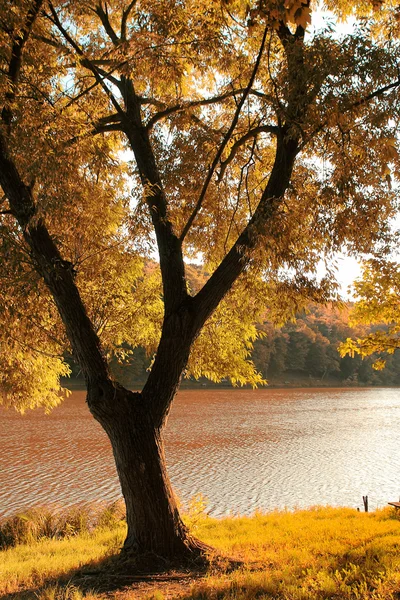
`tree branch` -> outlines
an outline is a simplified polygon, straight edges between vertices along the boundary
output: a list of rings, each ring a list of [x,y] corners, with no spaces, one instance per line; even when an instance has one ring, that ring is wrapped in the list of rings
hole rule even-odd
[[[136,95],[132,81],[127,76],[121,77],[121,83],[124,87],[124,98],[126,109],[126,117],[123,124],[123,130],[127,137],[134,154],[144,192],[145,200],[149,210],[157,240],[163,284],[165,313],[166,316],[175,311],[188,297],[181,243],[175,233],[173,225],[168,215],[167,200],[161,177],[147,127],[142,123],[141,104],[140,100]]]
[[[221,161],[221,165],[220,170],[218,177],[218,181],[221,181],[224,175],[226,169],[235,156],[240,147],[246,143],[249,139],[254,138],[260,133],[271,133],[277,135],[279,132],[279,128],[276,126],[270,126],[266,125],[264,126],[259,126],[255,128],[251,129],[234,143],[228,156],[224,161]]]
[[[228,253],[203,287],[193,299],[193,311],[196,316],[196,328],[201,328],[206,319],[210,316],[248,264],[251,258],[251,252],[259,242],[261,237],[267,233],[266,229],[268,222],[273,220],[280,205],[290,180],[298,150],[298,140],[288,137],[288,131],[286,127],[278,134],[275,161],[267,185],[262,194],[258,205],[252,217]]]
[[[77,142],[82,139],[92,136],[104,133],[113,132],[120,132],[124,131],[123,125],[121,119],[113,121],[108,121],[106,116],[103,121],[101,118],[98,122],[93,124],[93,129],[84,132],[83,134],[74,136],[62,144],[61,148],[66,148],[70,147]]]
[[[66,329],[67,335],[75,354],[88,382],[109,382],[108,366],[102,352],[99,339],[94,331],[93,326],[87,314],[74,279],[74,272],[71,264],[63,259],[43,220],[33,218],[36,214],[36,208],[31,187],[25,184],[14,162],[8,153],[5,139],[0,131],[0,184],[8,199],[11,210],[17,221],[22,231],[24,239],[28,246],[35,261],[35,268],[42,277],[53,297]]]
[[[5,95],[5,103],[1,113],[2,120],[6,127],[7,134],[9,135],[11,129],[11,125],[13,113],[11,106],[16,94],[22,61],[22,55],[24,47],[28,39],[35,21],[43,4],[43,0],[36,0],[28,11],[25,23],[14,40],[11,50],[11,58],[8,67],[8,72],[7,77],[9,81],[9,89]]]
[[[126,42],[126,37],[127,21],[131,12],[136,4],[138,0],[132,0],[125,10],[123,10],[123,12],[121,22],[121,29],[120,38],[122,42]]]
[[[55,354],[44,351],[37,348],[17,338],[12,335],[8,334],[9,338],[18,344],[23,348],[25,348],[37,354],[51,358],[58,358],[62,360],[63,358],[63,354]]]
[[[367,103],[375,98],[385,94],[390,91],[400,87],[400,78],[392,83],[377,89],[366,96],[352,103],[347,107],[342,107],[341,113],[346,113]],[[319,133],[323,131],[328,121],[324,121],[304,140],[300,148],[300,150],[313,138]]]
[[[225,148],[229,141],[237,124],[243,106],[253,85],[262,57],[269,27],[267,26],[264,31],[258,55],[250,77],[249,82],[238,104],[230,126],[218,150],[210,167],[198,199],[196,204],[181,234],[180,239],[181,243],[182,243],[191,227],[201,207],[216,168]]]
[[[355,108],[364,104],[368,102],[374,98],[384,94],[387,92],[400,86],[400,78],[394,82],[376,90],[363,98],[353,103],[348,110]]]
[[[185,110],[199,106],[205,106],[215,104],[236,96],[237,95],[245,93],[247,88],[241,88],[236,90],[231,90],[220,95],[208,98],[184,102],[165,108],[151,117],[147,124],[148,130],[152,129],[157,122],[175,113],[185,111]],[[164,106],[163,103],[154,98],[140,98],[142,104],[152,104],[156,106]],[[247,95],[254,95],[263,99],[272,100],[269,96],[256,90],[249,90]]]
[[[60,21],[51,1],[48,2],[52,17],[52,21],[56,26],[67,41],[81,58],[81,64],[92,72],[97,82],[101,86],[116,110],[121,116],[121,117],[125,115],[124,111],[109,88],[105,84],[100,72],[98,68],[85,56],[83,51],[69,34]],[[119,80],[114,80],[118,83],[118,88],[120,84]]]
[[[115,46],[119,46],[120,40],[114,30],[110,22],[108,14],[107,3],[105,3],[105,9],[104,11],[101,1],[95,8],[96,15],[97,14],[101,21],[106,32]]]
[[[107,72],[102,69],[98,68],[96,64],[99,61],[92,60],[91,62],[97,70],[101,79],[96,78],[96,80],[93,84],[86,88],[76,96],[70,100],[64,108],[67,108],[91,91],[101,83],[101,80],[108,80],[115,84],[119,88],[121,84],[121,81],[111,75],[128,61],[124,61],[114,66],[111,70]]]
[[[284,46],[288,68],[289,97],[287,111],[287,122],[282,126],[278,130],[274,164],[267,185],[263,191],[256,210],[246,226],[220,264],[206,283],[193,299],[193,312],[196,316],[195,330],[199,330],[221,301],[250,261],[252,251],[268,232],[268,224],[272,224],[282,203],[284,195],[289,185],[299,147],[300,134],[297,128],[293,128],[293,124],[301,122],[307,109],[306,81],[304,77],[304,48],[301,38],[295,39],[289,29],[282,24],[279,34]],[[293,49],[289,46],[293,41],[297,46]]]

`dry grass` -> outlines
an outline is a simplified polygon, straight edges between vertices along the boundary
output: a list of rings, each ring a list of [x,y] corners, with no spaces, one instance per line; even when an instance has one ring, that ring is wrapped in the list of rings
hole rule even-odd
[[[76,506],[63,510],[56,510],[44,507],[37,507],[17,514],[0,522],[0,549],[4,549],[21,544],[29,544],[45,538],[54,539],[69,538],[78,534],[91,532],[99,528],[111,528],[123,520],[125,509],[122,501],[117,501],[110,504],[92,504]]]
[[[125,529],[122,519],[114,518],[107,524],[101,521],[79,533],[73,532],[53,535],[49,538],[40,536],[0,552],[0,598],[8,597],[31,598],[37,600],[70,600],[114,598],[118,600],[184,598],[188,600],[348,600],[394,600],[400,598],[400,522],[394,511],[387,509],[367,514],[348,509],[324,508],[319,507],[304,511],[257,514],[252,517],[237,517],[218,520],[209,518],[199,510],[196,504],[188,518],[197,536],[227,556],[233,556],[243,561],[243,565],[232,573],[224,570],[223,561],[211,566],[207,573],[196,579],[187,573],[149,580],[117,590],[115,583],[102,593],[96,586],[99,580],[95,575],[85,579],[85,573],[98,569],[102,572],[104,559],[116,554],[123,541]]]

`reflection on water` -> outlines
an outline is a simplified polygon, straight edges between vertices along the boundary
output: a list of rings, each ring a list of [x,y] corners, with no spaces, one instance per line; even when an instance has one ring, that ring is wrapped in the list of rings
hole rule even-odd
[[[371,509],[398,499],[400,492],[400,476],[398,472],[400,428],[400,399],[398,389],[324,389],[266,390],[194,390],[181,392],[173,406],[166,433],[166,450],[171,478],[181,498],[185,500],[200,492],[208,498],[210,512],[217,516],[229,513],[250,513],[257,509],[290,508],[322,504],[362,506],[362,495],[368,495]],[[64,506],[82,501],[111,500],[121,496],[111,450],[107,437],[88,412],[82,392],[77,392],[48,416],[37,410],[22,416],[10,411],[0,411],[0,514],[5,515],[27,506],[54,503]]]

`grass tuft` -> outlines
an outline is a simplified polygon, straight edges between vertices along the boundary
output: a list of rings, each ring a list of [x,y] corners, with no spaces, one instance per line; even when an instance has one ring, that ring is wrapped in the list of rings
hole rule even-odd
[[[56,511],[50,508],[43,507],[30,509],[24,512],[19,513],[12,517],[0,521],[0,549],[5,549],[21,544],[31,544],[42,539],[60,539],[90,532],[98,528],[109,528],[117,525],[124,517],[124,506],[121,500],[108,505],[98,504],[75,506],[65,510]]]

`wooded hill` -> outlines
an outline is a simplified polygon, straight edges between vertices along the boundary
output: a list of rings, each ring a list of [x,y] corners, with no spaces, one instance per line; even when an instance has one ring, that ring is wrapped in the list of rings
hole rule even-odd
[[[337,347],[348,338],[357,338],[365,335],[378,327],[370,328],[363,326],[352,327],[349,323],[349,315],[351,311],[351,305],[339,308],[332,306],[310,305],[305,313],[298,314],[295,322],[287,324],[281,328],[277,328],[267,320],[259,327],[264,336],[256,341],[251,356],[256,366],[270,385],[290,385],[313,386],[326,385],[395,386],[400,385],[400,352],[385,356],[386,368],[378,372],[372,368],[376,355],[362,359],[358,354],[353,358],[346,356],[342,358]],[[127,385],[133,388],[143,386],[152,357],[147,356],[143,348],[136,348],[124,364],[113,363],[115,375]],[[222,385],[229,385],[229,381],[224,381],[220,384],[214,384],[203,378],[197,382],[193,379],[184,380],[183,386]],[[79,377],[79,372],[73,366],[73,377]]]
[[[278,330],[266,321],[262,327],[266,338],[256,341],[252,357],[257,367],[268,380],[270,384],[287,382],[314,385],[333,383],[348,385],[400,385],[400,354],[386,355],[386,369],[378,371],[371,368],[377,356],[366,357],[363,361],[358,354],[353,358],[349,356],[341,357],[337,347],[348,338],[357,338],[367,334],[373,329],[364,326],[350,327],[349,320],[350,306],[340,309],[329,306],[310,306],[307,314],[298,315],[296,322],[288,324]]]
[[[392,355],[385,355],[386,367],[379,372],[371,367],[377,358],[377,354],[363,359],[358,355],[341,357],[337,347],[348,338],[358,339],[377,329],[386,330],[386,325],[369,327],[361,325],[350,326],[351,303],[341,306],[312,304],[304,311],[296,315],[296,320],[278,328],[268,320],[268,311],[266,311],[264,322],[257,327],[263,334],[256,342],[249,357],[270,385],[311,386],[327,385],[362,386],[400,386],[400,353],[396,352]],[[113,374],[126,385],[133,389],[140,387],[145,383],[152,359],[142,347],[137,347],[129,357],[121,364],[113,360]],[[192,293],[198,292],[209,276],[200,265],[186,264],[186,271]],[[185,387],[194,387],[208,385],[227,386],[231,383],[227,380],[216,384],[202,377],[198,382],[192,378],[182,380]],[[73,379],[80,379],[79,369],[71,363]],[[148,262],[145,270],[153,272],[156,267],[156,263]]]

